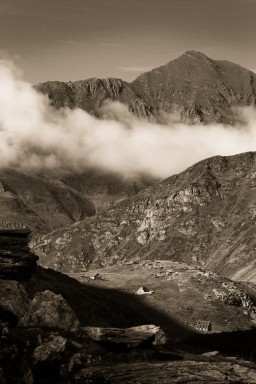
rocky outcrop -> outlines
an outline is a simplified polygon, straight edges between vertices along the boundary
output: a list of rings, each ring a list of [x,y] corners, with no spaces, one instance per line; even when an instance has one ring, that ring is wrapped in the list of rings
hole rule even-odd
[[[61,295],[59,295],[47,290],[42,292],[37,293],[33,299],[25,316],[20,320],[19,325],[21,327],[32,327],[46,329],[56,329],[68,332],[69,331],[75,330],[79,327],[79,322],[75,314]]]
[[[20,281],[28,281],[36,267],[38,258],[39,257],[30,252],[29,245],[28,247],[30,231],[26,229],[18,229],[14,230],[4,229],[0,229],[0,278],[6,279],[10,279]]]
[[[250,315],[252,319],[256,322],[256,304],[255,300],[247,293],[230,281],[222,282],[222,287],[219,289],[215,287],[212,291],[214,295],[215,299],[225,304],[231,305],[243,308],[245,314]]]

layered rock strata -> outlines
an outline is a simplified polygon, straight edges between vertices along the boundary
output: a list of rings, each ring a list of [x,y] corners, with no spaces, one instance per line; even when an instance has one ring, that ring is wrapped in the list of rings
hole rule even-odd
[[[29,244],[29,239],[30,231],[27,229],[0,229],[0,278],[21,281],[28,281],[36,267],[38,258],[39,257],[30,252]]]

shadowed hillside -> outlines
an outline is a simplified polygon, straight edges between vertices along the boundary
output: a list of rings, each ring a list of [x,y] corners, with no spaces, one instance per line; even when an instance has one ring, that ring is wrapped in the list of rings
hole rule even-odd
[[[27,172],[12,168],[0,170],[0,226],[3,228],[18,228],[25,226],[33,230],[33,235],[49,232],[68,225],[94,215],[98,209],[98,212],[110,206],[117,202],[136,194],[144,188],[152,184],[154,180],[148,177],[134,177],[133,179],[125,180],[119,175],[92,170],[82,173],[48,172]]]

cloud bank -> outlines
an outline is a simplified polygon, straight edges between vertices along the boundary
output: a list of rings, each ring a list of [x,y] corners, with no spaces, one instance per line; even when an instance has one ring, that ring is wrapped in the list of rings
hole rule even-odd
[[[93,168],[115,172],[125,177],[134,176],[140,174],[148,174],[155,177],[164,178],[181,171],[199,160],[215,155],[230,155],[247,151],[254,151],[256,147],[256,111],[252,108],[243,108],[240,112],[242,120],[246,122],[246,126],[230,128],[219,125],[197,126],[187,126],[170,117],[169,124],[165,126],[139,120],[130,115],[126,107],[118,103],[112,103],[106,107],[114,114],[117,120],[98,120],[81,109],[56,111],[48,105],[48,101],[46,97],[37,93],[30,84],[23,81],[14,67],[9,62],[0,62],[0,168],[16,167],[26,171],[54,170],[60,172],[81,172]]]

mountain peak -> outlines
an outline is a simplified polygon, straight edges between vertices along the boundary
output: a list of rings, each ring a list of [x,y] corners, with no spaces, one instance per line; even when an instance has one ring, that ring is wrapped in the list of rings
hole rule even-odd
[[[208,61],[211,61],[211,59],[201,52],[194,50],[189,50],[185,52],[182,56],[187,56],[193,59]]]

